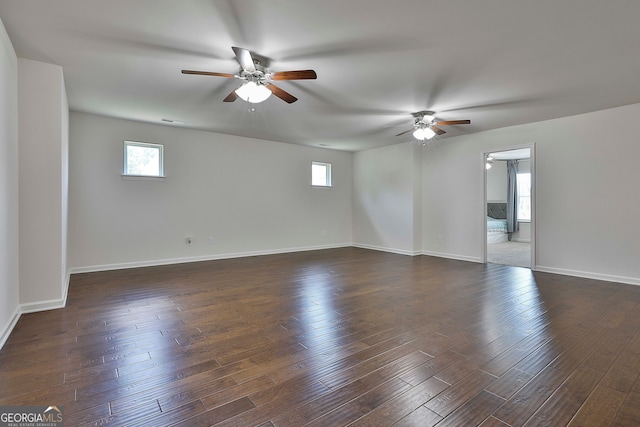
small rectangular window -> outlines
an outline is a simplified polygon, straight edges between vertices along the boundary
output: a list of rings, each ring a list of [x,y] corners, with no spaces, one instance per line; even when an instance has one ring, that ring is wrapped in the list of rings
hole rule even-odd
[[[312,161],[311,176],[312,187],[313,186],[331,187],[331,163],[313,162]]]
[[[159,144],[146,143],[140,142],[124,141],[124,166],[123,175],[128,176],[160,177],[164,177],[163,164],[163,145]]]

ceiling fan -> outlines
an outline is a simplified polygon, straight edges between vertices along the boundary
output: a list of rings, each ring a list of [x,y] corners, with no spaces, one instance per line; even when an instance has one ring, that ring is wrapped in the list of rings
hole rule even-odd
[[[221,73],[204,71],[182,70],[182,74],[190,74],[225,77],[226,78],[235,78],[246,81],[241,87],[231,92],[223,101],[226,102],[233,102],[239,97],[244,100],[251,103],[256,103],[263,102],[272,94],[288,103],[297,102],[297,98],[274,84],[273,81],[286,80],[293,80],[316,79],[317,77],[315,70],[302,70],[292,71],[270,72],[258,59],[253,58],[249,50],[238,47],[232,47],[240,67],[238,74]]]
[[[430,139],[437,135],[441,135],[447,133],[438,126],[456,125],[463,124],[470,124],[471,120],[459,120],[437,121],[435,116],[435,112],[426,110],[411,114],[414,116],[414,123],[413,127],[396,135],[397,137],[413,131],[413,136],[419,140]]]

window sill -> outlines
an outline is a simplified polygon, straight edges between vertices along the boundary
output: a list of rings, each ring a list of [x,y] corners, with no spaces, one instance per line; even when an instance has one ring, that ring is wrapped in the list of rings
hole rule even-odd
[[[133,175],[123,175],[125,174],[121,175],[122,179],[127,180],[133,180],[152,181],[165,181],[167,177],[163,176],[155,176]]]
[[[531,223],[531,220],[527,219],[521,220],[523,219],[518,219],[517,222],[522,223]]]
[[[320,185],[311,185],[312,188],[323,188],[328,189],[332,188],[332,186]]]

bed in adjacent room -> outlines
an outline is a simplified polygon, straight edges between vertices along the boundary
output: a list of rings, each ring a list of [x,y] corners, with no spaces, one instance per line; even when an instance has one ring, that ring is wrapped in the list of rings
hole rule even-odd
[[[487,243],[490,244],[508,241],[507,223],[506,216],[506,203],[487,203]]]

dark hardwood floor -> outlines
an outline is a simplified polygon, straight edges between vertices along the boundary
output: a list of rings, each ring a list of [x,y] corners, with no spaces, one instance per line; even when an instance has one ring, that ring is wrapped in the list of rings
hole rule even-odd
[[[477,426],[640,426],[640,287],[541,273],[522,268],[479,264],[422,256],[412,257],[354,248],[339,249],[73,275],[66,309],[23,315],[0,353],[0,405],[63,405],[66,426],[105,425],[343,426]]]

